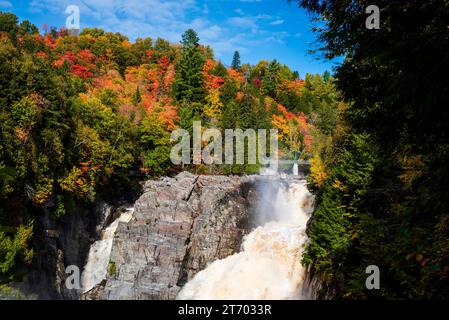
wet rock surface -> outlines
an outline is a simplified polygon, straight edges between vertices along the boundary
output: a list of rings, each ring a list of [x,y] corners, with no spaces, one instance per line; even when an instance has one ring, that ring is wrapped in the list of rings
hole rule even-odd
[[[143,195],[135,202],[133,218],[128,222],[120,222],[114,236],[107,277],[97,286],[83,295],[82,299],[174,299],[182,286],[209,263],[217,259],[221,259],[239,251],[243,237],[249,229],[250,212],[255,200],[255,190],[253,178],[247,177],[219,176],[199,176],[184,172],[173,178],[165,178],[145,182]]]

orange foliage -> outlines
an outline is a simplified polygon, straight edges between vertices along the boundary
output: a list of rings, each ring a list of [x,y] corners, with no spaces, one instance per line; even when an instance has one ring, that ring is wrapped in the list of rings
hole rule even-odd
[[[221,87],[223,85],[224,81],[225,80],[221,77],[217,76],[209,73],[215,68],[216,65],[214,60],[210,59],[208,59],[205,63],[203,69],[203,73],[205,85],[207,91],[210,92]]]
[[[177,109],[175,106],[169,105],[165,105],[161,111],[158,114],[159,119],[163,121],[166,126],[167,130],[172,130],[176,127],[175,123],[179,120],[179,118],[177,114]]]
[[[167,69],[165,74],[163,78],[163,83],[164,89],[167,93],[174,81],[175,77],[175,70],[173,65],[170,65]]]
[[[26,141],[28,137],[28,133],[24,130],[21,128],[16,128],[15,130],[15,134],[18,139],[22,142],[24,142]]]
[[[122,42],[122,44],[124,47],[129,49],[130,47],[131,49],[132,44],[128,41],[126,40]]]
[[[141,95],[142,102],[142,106],[148,111],[146,112],[150,112],[154,109],[153,108],[155,101],[154,97],[151,94],[145,93]]]
[[[310,126],[305,115],[301,112],[297,114],[291,113],[282,105],[278,103],[277,107],[281,114],[273,114],[272,119],[272,124],[280,131],[279,135],[279,139],[291,143],[290,148],[296,148],[296,139],[301,135],[303,142],[302,148],[306,150],[306,151],[310,151],[312,144],[312,136],[310,132]]]
[[[242,72],[239,71],[232,68],[229,68],[228,71],[229,76],[236,81],[240,83],[243,83],[245,80],[245,78]]]
[[[172,62],[167,56],[163,56],[154,63],[127,68],[124,78],[115,70],[110,70],[104,74],[93,78],[93,84],[85,94],[81,94],[81,98],[85,101],[92,99],[96,99],[99,92],[106,88],[112,90],[115,94],[116,103],[119,107],[119,112],[123,115],[129,118],[134,115],[133,121],[137,123],[141,121],[137,107],[132,101],[138,87],[140,92],[140,102],[138,105],[142,106],[149,116],[156,115],[164,124],[167,130],[174,130],[179,119],[176,108],[173,101],[168,95],[169,90],[175,78],[175,70]],[[83,61],[91,61],[96,58],[90,54],[90,51],[79,52],[76,56],[69,54],[61,57],[61,61],[77,61],[79,55]],[[153,57],[153,53],[150,49],[147,53],[148,57]]]
[[[297,79],[292,81],[288,81],[286,82],[286,86],[288,90],[288,91],[292,91],[298,94],[300,94],[303,86],[305,82],[304,80]]]
[[[165,56],[164,56],[159,59],[158,64],[160,66],[161,70],[161,74],[164,74],[166,71],[171,62],[169,58]]]

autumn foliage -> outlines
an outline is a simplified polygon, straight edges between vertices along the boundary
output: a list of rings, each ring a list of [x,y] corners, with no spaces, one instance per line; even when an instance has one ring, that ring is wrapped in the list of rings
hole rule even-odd
[[[0,220],[12,225],[14,230],[32,231],[30,216],[37,212],[48,212],[51,217],[57,219],[73,208],[74,203],[80,207],[91,208],[98,198],[119,197],[138,185],[138,181],[148,176],[158,176],[183,169],[171,163],[170,152],[174,142],[170,138],[171,131],[180,127],[190,131],[193,121],[201,120],[204,127],[214,127],[220,130],[239,128],[279,128],[283,148],[288,152],[308,149],[311,143],[309,131],[308,116],[294,110],[294,101],[286,104],[266,93],[265,88],[270,83],[261,76],[269,71],[266,63],[257,66],[243,65],[238,68],[228,68],[214,57],[211,49],[200,44],[195,32],[191,29],[183,39],[183,46],[172,44],[162,39],[138,39],[132,43],[123,35],[98,29],[85,29],[77,36],[69,35],[67,30],[46,29],[45,34],[40,35],[37,28],[21,28],[17,22],[10,30],[0,29],[0,101],[2,107],[0,111]],[[31,252],[25,243],[15,249],[11,248],[14,238],[28,240],[18,234],[4,236],[0,231],[0,276],[13,270],[16,262],[30,262]],[[274,91],[299,94],[302,82],[296,80],[288,67],[284,66],[284,74],[272,74],[282,77]],[[237,174],[258,172],[258,164],[252,167],[223,165],[217,167],[215,172]],[[16,18],[0,13],[0,28],[5,28]],[[23,254],[5,264],[3,251],[7,246],[8,255],[19,251]]]

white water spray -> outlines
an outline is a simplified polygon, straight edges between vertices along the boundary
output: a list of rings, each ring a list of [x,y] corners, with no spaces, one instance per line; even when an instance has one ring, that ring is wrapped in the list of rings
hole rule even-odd
[[[293,175],[298,176],[299,174],[299,170],[298,165],[296,162],[293,166]]]
[[[268,221],[245,237],[241,252],[212,263],[204,270],[196,274],[194,278],[185,285],[176,299],[311,299],[309,291],[305,284],[306,270],[301,264],[302,252],[307,241],[306,230],[306,225],[313,207],[313,198],[308,190],[304,181],[290,181],[286,185],[280,184],[277,193],[263,192],[262,198],[264,202],[270,201],[271,205],[266,207],[259,221]],[[266,218],[269,210],[270,219]]]
[[[96,285],[106,278],[109,261],[112,248],[114,234],[120,222],[129,222],[135,209],[133,208],[127,208],[125,212],[123,213],[106,228],[102,233],[101,239],[93,243],[90,248],[87,261],[81,276],[81,282],[84,293],[92,289]]]

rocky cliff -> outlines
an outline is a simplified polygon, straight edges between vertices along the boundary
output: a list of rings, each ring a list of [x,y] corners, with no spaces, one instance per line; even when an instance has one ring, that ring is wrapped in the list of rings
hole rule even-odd
[[[106,278],[91,290],[82,295],[82,299],[174,299],[182,286],[210,262],[223,258],[239,251],[243,236],[249,230],[251,211],[255,202],[255,192],[254,179],[249,177],[207,176],[198,176],[184,172],[173,178],[147,181],[144,185],[142,196],[135,203],[133,216],[129,222],[120,222],[114,236]]]

